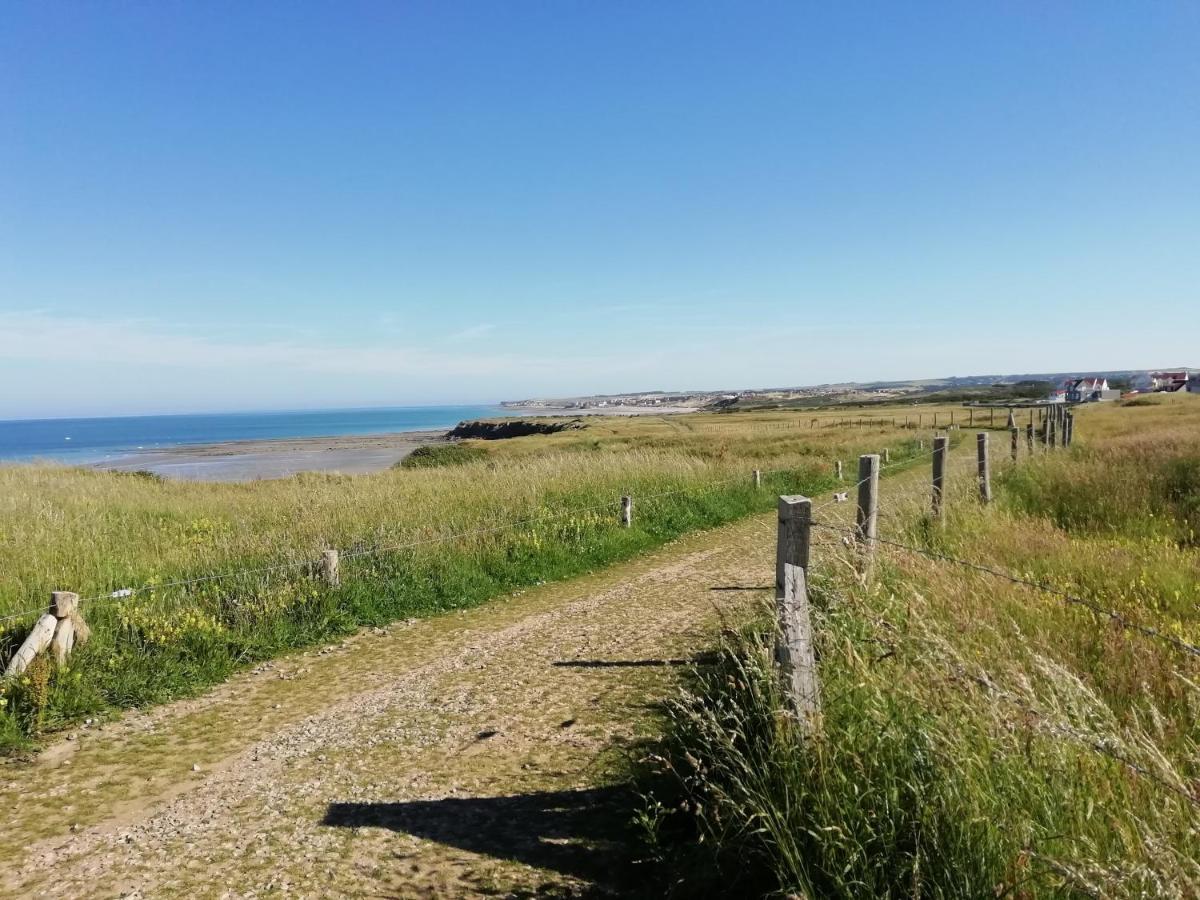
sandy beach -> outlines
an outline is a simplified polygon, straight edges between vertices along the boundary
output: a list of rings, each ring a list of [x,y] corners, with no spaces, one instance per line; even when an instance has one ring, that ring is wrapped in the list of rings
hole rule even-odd
[[[358,474],[386,470],[420,446],[444,440],[444,430],[370,435],[341,436],[230,442],[189,445],[150,451],[142,451],[95,464],[96,468],[120,471],[148,471],[170,478],[205,481],[242,481],[286,477],[302,472],[332,472]]]

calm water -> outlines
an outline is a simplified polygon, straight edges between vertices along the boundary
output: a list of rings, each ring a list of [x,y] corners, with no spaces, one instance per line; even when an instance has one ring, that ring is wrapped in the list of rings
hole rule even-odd
[[[465,419],[505,415],[515,412],[494,406],[444,406],[188,415],[0,421],[0,459],[52,459],[78,463],[94,462],[131,452],[182,445],[241,440],[371,434],[404,431],[449,428]]]

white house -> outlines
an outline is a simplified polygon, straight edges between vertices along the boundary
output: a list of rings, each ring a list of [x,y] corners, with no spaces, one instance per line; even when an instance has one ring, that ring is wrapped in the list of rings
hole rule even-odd
[[[1189,373],[1186,369],[1151,373],[1153,381],[1153,391],[1172,392],[1177,391],[1185,387],[1189,379]]]
[[[1107,379],[1099,378],[1081,378],[1068,383],[1066,390],[1066,400],[1073,403],[1092,402],[1119,399],[1120,391],[1110,388]]]

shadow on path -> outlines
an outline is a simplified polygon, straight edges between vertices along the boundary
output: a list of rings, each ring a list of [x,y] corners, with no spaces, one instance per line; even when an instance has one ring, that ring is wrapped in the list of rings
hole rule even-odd
[[[666,667],[711,664],[717,661],[718,657],[716,653],[701,653],[689,658],[678,658],[627,660],[562,660],[551,663],[555,667],[584,668],[623,668]]]
[[[628,849],[623,834],[633,796],[621,786],[589,789],[543,792],[497,797],[462,797],[393,803],[333,803],[328,807],[322,825],[345,828],[374,827],[401,832],[471,852],[516,861],[594,883],[605,892],[616,890],[628,869]]]

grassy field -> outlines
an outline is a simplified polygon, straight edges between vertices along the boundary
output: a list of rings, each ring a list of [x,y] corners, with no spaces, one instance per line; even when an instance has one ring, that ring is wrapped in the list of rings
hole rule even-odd
[[[702,669],[668,713],[668,736],[643,771],[648,799],[640,820],[647,842],[666,872],[664,890],[676,895],[769,896],[838,897],[1200,897],[1200,659],[1188,646],[1200,643],[1200,398],[1173,395],[1137,405],[1108,404],[1079,410],[1075,447],[1003,469],[996,481],[996,502],[984,509],[965,491],[955,496],[943,528],[926,518],[923,482],[914,503],[883,490],[881,538],[1006,571],[1028,581],[1060,587],[1074,600],[921,554],[885,545],[869,584],[856,578],[852,553],[829,539],[815,549],[812,573],[823,710],[820,734],[807,740],[786,712],[770,662],[773,634],[767,614],[759,628],[729,638],[718,665]],[[1114,611],[1120,618],[1095,614],[1085,603]]]
[[[12,655],[54,589],[77,591],[95,636],[62,670],[40,662],[24,678],[6,683],[0,701],[0,747],[21,748],[37,735],[109,709],[153,703],[193,692],[252,662],[370,625],[469,606],[536,582],[564,578],[647,550],[686,532],[767,510],[781,492],[816,492],[832,488],[832,460],[844,459],[850,472],[855,455],[889,445],[897,462],[915,451],[916,428],[902,429],[904,410],[896,420],[872,410],[872,420],[850,426],[847,413],[816,419],[781,413],[592,419],[586,429],[502,441],[468,442],[427,454],[412,466],[368,476],[309,475],[246,484],[176,483],[142,475],[45,466],[0,466],[0,536],[5,562],[0,578],[0,660]],[[327,547],[342,551],[342,586],[330,589],[314,576],[313,563]],[[619,528],[618,499],[625,493],[635,497],[634,528]],[[763,490],[751,489],[752,468],[764,470]],[[922,409],[926,438],[934,411]]]

